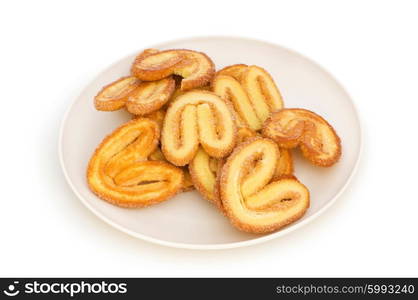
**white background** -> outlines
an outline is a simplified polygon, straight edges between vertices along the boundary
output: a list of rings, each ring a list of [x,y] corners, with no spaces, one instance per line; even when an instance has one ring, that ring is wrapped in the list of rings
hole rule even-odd
[[[418,73],[418,16],[414,1],[206,1],[135,1],[3,1],[0,5],[0,99],[1,103],[0,192],[0,276],[283,276],[418,276],[418,185],[417,181]],[[181,37],[219,34],[244,36],[274,42],[296,50],[315,60],[335,75],[346,88],[359,108],[364,130],[364,151],[359,171],[347,190],[334,206],[310,224],[282,238],[259,245],[235,250],[199,251],[172,249],[147,243],[119,232],[98,219],[83,206],[66,184],[58,162],[57,143],[59,125],[65,110],[86,85],[103,69],[118,59],[150,45]]]

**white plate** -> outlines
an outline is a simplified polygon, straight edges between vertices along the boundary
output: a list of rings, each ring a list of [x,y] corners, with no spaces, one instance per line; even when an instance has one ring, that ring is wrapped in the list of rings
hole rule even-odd
[[[93,105],[93,97],[105,85],[129,73],[131,63],[139,50],[117,62],[101,73],[84,90],[71,106],[64,117],[59,138],[59,151],[60,159],[65,176],[73,191],[88,208],[104,221],[124,232],[141,239],[163,245],[182,248],[203,249],[231,248],[251,245],[282,236],[306,224],[326,210],[344,190],[354,173],[358,163],[361,150],[361,131],[357,112],[349,96],[339,83],[327,72],[315,63],[299,54],[274,44],[249,39],[230,37],[201,37],[174,41],[152,46],[159,49],[182,48],[197,50],[207,53],[214,61],[218,69],[231,64],[242,63],[262,66],[271,73],[283,95],[286,107],[297,107],[309,109],[321,115],[333,125],[342,140],[343,154],[339,163],[330,168],[321,168],[312,166],[299,155],[298,151],[294,151],[296,175],[311,191],[311,206],[303,218],[281,230],[267,235],[257,235],[240,232],[230,225],[229,221],[195,191],[181,194],[163,203],[144,209],[125,209],[114,206],[96,197],[89,189],[86,183],[86,166],[93,151],[103,138],[121,124],[130,119],[129,114],[124,111],[110,112],[97,112]]]

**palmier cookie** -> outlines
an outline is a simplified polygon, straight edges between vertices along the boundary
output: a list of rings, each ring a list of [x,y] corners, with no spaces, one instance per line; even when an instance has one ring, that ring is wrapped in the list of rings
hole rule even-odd
[[[256,131],[261,129],[264,122],[272,112],[283,108],[283,102],[281,94],[271,76],[267,71],[260,67],[256,66],[236,65],[225,68],[217,73],[212,83],[212,88],[215,93],[228,100],[232,103],[238,116],[238,124],[242,126],[246,126]]]
[[[188,90],[207,85],[213,77],[215,70],[212,60],[204,53],[191,50],[181,49],[173,49],[158,52],[145,57],[139,56],[136,58],[131,68],[132,75],[142,80],[148,81],[152,81],[161,79],[171,75],[178,75],[182,77],[181,86],[181,90]]]
[[[147,157],[157,148],[159,136],[158,124],[152,120],[139,118],[132,120],[118,128],[103,140],[94,153],[88,165],[87,176],[88,185],[93,192],[101,198],[113,204],[124,207],[144,207],[164,201],[177,193],[182,188],[184,175],[181,169],[163,161],[146,161]]]
[[[199,143],[203,148],[211,157],[220,158],[227,156],[232,150],[236,142],[236,126],[231,111],[226,102],[213,93],[207,91],[195,90],[186,93],[176,98],[170,105],[165,116],[161,140],[162,150],[168,161],[178,166],[183,166],[189,163],[193,158],[198,150]]]
[[[96,109],[102,111],[113,111],[118,110],[125,106],[128,99],[132,92],[136,90],[141,84],[141,80],[140,80],[134,76],[126,76],[128,77],[123,77],[103,87],[99,93],[95,96],[94,100],[94,104]],[[137,56],[142,59],[152,54],[153,54],[159,51],[155,49],[146,49]]]
[[[277,142],[280,147],[289,148],[300,146],[302,153],[312,164],[325,167],[329,167],[337,162],[341,156],[342,150],[340,139],[333,127],[324,119],[315,113],[305,109],[297,109],[284,109],[274,113],[270,117],[265,123],[262,133],[263,135],[272,139]]]
[[[294,177],[272,180],[280,153],[277,144],[270,139],[255,137],[237,146],[222,168],[220,176],[220,194],[223,207],[232,224],[241,230],[253,233],[265,233],[277,230],[301,218],[309,207],[309,190]]]

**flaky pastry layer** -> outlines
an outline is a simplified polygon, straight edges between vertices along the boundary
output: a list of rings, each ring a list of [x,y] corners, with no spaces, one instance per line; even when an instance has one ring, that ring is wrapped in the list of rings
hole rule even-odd
[[[221,159],[217,159],[209,156],[200,146],[198,151],[193,159],[189,164],[189,169],[193,183],[196,188],[203,197],[213,203],[223,212],[223,209],[219,194],[219,177],[220,171],[225,161],[225,158]],[[293,162],[290,150],[281,148],[280,151],[280,155],[277,162],[274,174],[274,178],[281,178],[287,175],[292,175],[293,171]],[[242,127],[237,129],[237,145],[238,145],[253,137],[258,136],[256,132],[246,127]]]
[[[212,90],[218,95],[232,103],[238,116],[238,124],[242,126],[246,126],[256,131],[261,129],[264,122],[272,112],[283,108],[283,102],[282,97],[277,87],[269,73],[262,68],[257,66],[233,65],[223,69],[217,73],[212,83]]]
[[[309,190],[295,178],[284,178],[277,180],[273,179],[277,162],[280,154],[278,146],[270,139],[255,137],[237,146],[222,168],[220,176],[220,194],[223,207],[232,224],[241,230],[253,233],[265,233],[277,230],[301,218],[309,207]]]
[[[129,94],[126,104],[126,109],[131,113],[136,115],[143,116],[158,110],[166,103],[168,102],[172,95],[174,91],[175,87],[175,82],[173,78],[169,77],[157,81],[143,82],[133,91]]]
[[[232,65],[225,67],[217,72],[216,75],[224,75],[233,77],[235,79],[240,82],[242,75],[247,69],[248,65],[244,64],[235,64],[233,65]]]
[[[247,126],[253,130],[257,130],[261,128],[262,124],[260,120],[257,116],[254,109],[253,105],[248,96],[247,93],[241,85],[237,80],[230,76],[224,75],[216,75],[212,83],[212,88],[213,92],[232,103],[235,111],[237,115],[237,124],[240,126]]]
[[[126,76],[128,77],[123,77],[103,87],[101,91],[96,95],[94,100],[94,104],[97,110],[104,111],[113,111],[118,110],[124,107],[131,93],[142,83],[139,79],[134,76]],[[137,57],[137,59],[143,59],[147,57],[160,51],[153,49],[146,49],[140,53]]]
[[[183,77],[181,84],[181,90],[188,90],[207,85],[213,77],[215,70],[212,60],[204,53],[185,49],[172,49],[170,50],[160,51],[146,57],[140,56],[137,57],[134,62],[131,69],[131,73],[138,78],[142,80],[149,81],[158,80],[174,74]]]
[[[197,90],[192,90],[176,98],[170,105],[166,113],[162,132],[161,143],[163,152],[168,161],[178,166],[183,166],[187,164],[192,160],[196,153],[200,144],[207,153],[212,157],[221,158],[227,156],[232,150],[235,145],[236,139],[236,126],[231,112],[226,102],[213,93],[207,91]]]
[[[336,163],[341,156],[342,150],[340,139],[334,129],[325,119],[313,112],[308,110],[295,108],[296,109],[283,109],[272,114],[265,124],[262,132],[264,136],[268,137],[276,141],[281,147],[288,148],[293,148],[299,146],[304,156],[312,163],[319,166],[328,167]]]
[[[184,177],[183,183],[181,191],[186,192],[194,189],[194,186],[192,181],[191,176],[187,167],[181,167],[180,169],[183,171]],[[152,161],[157,161],[168,162],[164,155],[159,147],[157,147],[154,152],[153,152],[149,155],[148,159]]]
[[[113,111],[118,110],[125,106],[125,104],[129,97],[132,92],[140,85],[141,81],[132,75],[128,77],[123,77],[112,83],[103,87],[101,91],[95,96],[94,100],[94,104],[96,109],[102,111]]]
[[[182,188],[184,176],[182,170],[168,163],[161,161],[147,161],[147,157],[156,149],[159,137],[159,131],[157,123],[151,120],[143,118],[139,118],[130,121],[116,129],[113,133],[106,137],[96,150],[90,160],[87,171],[87,179],[90,189],[101,198],[113,204],[124,207],[144,207],[164,201],[174,195]]]

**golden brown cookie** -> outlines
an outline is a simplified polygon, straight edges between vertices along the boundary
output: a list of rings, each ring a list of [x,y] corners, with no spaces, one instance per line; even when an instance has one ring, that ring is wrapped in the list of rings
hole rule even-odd
[[[283,109],[272,114],[265,124],[263,130],[263,135],[272,139],[278,143],[280,147],[289,148],[300,146],[302,153],[309,161],[315,165],[326,167],[333,165],[339,160],[342,150],[340,139],[332,126],[324,119],[315,113],[308,110],[295,108],[296,109]]]
[[[240,82],[246,91],[255,111],[256,114],[262,123],[267,119],[271,112],[273,112],[283,108],[283,100],[280,92],[270,74],[262,68],[258,66],[250,66],[242,73]]]
[[[197,90],[192,90],[176,98],[170,105],[166,113],[163,127],[161,140],[162,150],[168,161],[178,166],[183,166],[187,164],[192,160],[196,153],[200,144],[207,153],[212,157],[221,158],[227,156],[232,150],[235,145],[236,133],[236,126],[231,112],[226,102],[213,93],[207,91]]]
[[[175,81],[170,77],[156,81],[146,82],[142,82],[135,90],[131,92],[127,99],[126,105],[126,109],[131,113],[136,115],[143,116],[151,113],[160,109],[163,105],[167,103],[171,97],[174,91],[175,85]]]
[[[213,77],[215,70],[212,60],[204,53],[191,50],[181,49],[173,49],[158,52],[145,57],[139,55],[135,60],[131,69],[132,74],[141,80],[150,81],[158,80],[173,75],[178,75],[182,77],[181,88],[183,91],[207,85]]]
[[[96,109],[102,111],[114,111],[120,109],[125,106],[126,101],[132,92],[140,85],[141,81],[132,75],[128,77],[123,77],[114,82],[111,83],[102,88],[102,90],[95,96],[94,100],[94,104]]]
[[[269,73],[262,68],[257,66],[233,65],[223,69],[217,73],[212,82],[212,90],[218,95],[232,103],[235,110],[238,116],[237,120],[238,126],[245,126],[257,131],[261,129],[264,122],[272,112],[283,108],[283,102],[282,97],[277,87]]]
[[[255,137],[237,146],[222,168],[220,176],[220,195],[224,210],[234,226],[243,231],[254,233],[265,233],[277,230],[301,218],[309,207],[309,190],[295,178],[284,178],[277,180],[273,179],[277,162],[280,154],[278,146],[270,139]]]
[[[212,88],[213,92],[232,103],[237,116],[237,125],[242,126],[246,126],[254,130],[258,130],[262,127],[262,123],[256,114],[253,105],[248,96],[247,93],[241,85],[237,80],[230,76],[224,75],[216,75],[212,83]]]
[[[148,119],[141,118],[132,120],[118,128],[103,140],[94,153],[88,165],[87,176],[88,185],[93,192],[101,198],[113,204],[124,207],[144,207],[164,201],[173,196],[182,188],[184,177],[182,170],[168,163],[160,161],[147,161],[147,157],[156,149],[159,137],[159,131],[157,123]]]
[[[130,95],[142,82],[134,76],[127,76],[122,78],[103,87],[101,91],[95,96],[94,103],[97,110],[106,111],[114,111],[120,109],[125,106],[126,101]],[[143,59],[147,57],[152,54],[159,52],[157,49],[146,49],[138,55],[136,59]]]

